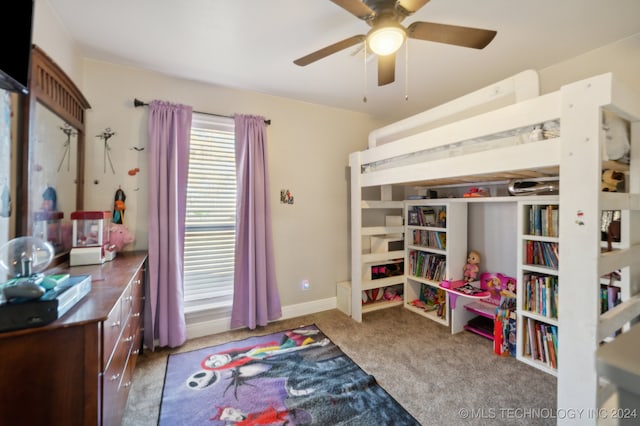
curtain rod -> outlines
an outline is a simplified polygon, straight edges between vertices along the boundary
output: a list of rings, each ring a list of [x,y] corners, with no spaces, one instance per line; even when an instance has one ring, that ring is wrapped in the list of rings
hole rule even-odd
[[[197,111],[193,111],[193,112],[206,115],[221,117],[230,118],[235,118],[232,116],[218,114],[206,112]],[[134,107],[148,106],[148,103],[146,103],[136,98],[134,98]],[[268,119],[264,119],[265,124],[270,125],[272,120]]]

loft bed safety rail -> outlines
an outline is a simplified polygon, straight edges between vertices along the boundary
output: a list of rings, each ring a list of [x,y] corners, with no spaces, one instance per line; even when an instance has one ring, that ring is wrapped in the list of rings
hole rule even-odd
[[[559,92],[549,94],[481,114],[413,135],[402,137],[391,142],[380,146],[361,151],[362,165],[368,165],[387,160],[437,148],[441,148],[468,141],[494,139],[516,134],[524,129],[558,119],[560,114]]]
[[[560,115],[559,93],[556,92],[472,117],[415,135],[408,136],[381,146],[365,150],[354,154],[362,172],[363,186],[397,183],[403,182],[405,177],[395,174],[394,167],[414,167],[405,171],[415,176],[419,174],[418,169],[425,169],[424,162],[439,159],[444,155],[451,157],[455,154],[460,155],[474,155],[478,158],[470,158],[467,164],[473,164],[474,170],[459,170],[466,175],[488,173],[499,165],[495,158],[498,154],[502,159],[502,170],[513,170],[524,169],[535,166],[540,167],[558,166],[559,152],[558,144],[549,140],[537,140],[535,146],[524,149],[530,151],[523,158],[514,157],[511,151],[524,148],[518,146],[528,141],[528,135],[534,127],[556,122]],[[444,177],[453,171],[447,165],[440,177],[432,170],[424,171],[433,178]],[[503,149],[503,153],[498,153],[496,149]],[[455,162],[455,158],[449,160]]]
[[[436,127],[438,120],[449,119],[455,116],[459,118],[462,113],[469,113],[476,107],[485,107],[489,104],[495,104],[500,100],[509,100],[518,102],[539,96],[539,80],[537,72],[533,70],[526,70],[513,76],[475,91],[438,106],[370,132],[368,147],[373,148],[396,139],[423,131],[430,127]]]
[[[418,181],[426,179],[428,174],[430,180],[453,178],[451,166],[456,162],[455,157],[469,155],[464,161],[472,167],[459,171],[461,176],[479,175],[537,168],[546,171],[559,165],[560,142],[551,140],[559,135],[562,95],[561,90],[484,113],[436,128],[407,136],[402,136],[391,142],[351,154],[350,165],[361,170],[361,186],[372,186],[384,184],[407,183],[408,175]],[[608,80],[611,87],[610,96],[616,99],[616,106],[611,106],[612,102],[606,102],[603,106],[609,105],[611,111],[628,120],[633,116],[635,99],[622,88],[618,89],[610,73],[595,77]],[[550,122],[556,134],[550,139],[540,138],[532,140],[537,143],[527,147],[519,146],[532,141],[528,136],[535,127],[547,126]],[[434,169],[426,170],[426,162],[434,162]],[[509,160],[497,163],[495,157]],[[424,170],[425,177],[420,177],[420,170]]]

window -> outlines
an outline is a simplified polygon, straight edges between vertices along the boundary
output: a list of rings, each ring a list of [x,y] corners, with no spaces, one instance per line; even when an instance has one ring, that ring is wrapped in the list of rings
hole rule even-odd
[[[190,159],[188,177],[184,261],[184,291],[185,313],[190,314],[206,311],[230,312],[233,295],[236,195],[236,179],[234,129],[234,119],[193,113],[191,133]]]

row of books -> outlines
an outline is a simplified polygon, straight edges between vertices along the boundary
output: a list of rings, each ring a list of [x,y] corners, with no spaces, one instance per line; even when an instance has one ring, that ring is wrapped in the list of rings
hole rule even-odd
[[[532,205],[528,207],[528,227],[527,232],[531,235],[553,237],[558,237],[559,221],[559,211],[557,205]]]
[[[419,226],[446,227],[446,208],[443,206],[439,207],[419,206],[413,206],[408,211],[408,225]]]
[[[523,276],[523,310],[534,312],[546,317],[553,318],[558,318],[558,277],[547,275],[531,273],[525,273]]]
[[[554,269],[558,269],[558,263],[559,247],[558,243],[552,242],[537,241],[527,240],[525,248],[525,263],[532,265],[540,265]]]
[[[442,255],[429,253],[412,249],[409,254],[409,269],[408,269],[413,276],[439,282],[445,279],[446,267],[446,257]]]
[[[522,330],[525,334],[523,339],[524,345],[524,355],[541,362],[552,368],[557,368],[558,359],[557,356],[557,327],[549,324],[542,323],[530,318],[526,318],[526,327]]]
[[[446,232],[437,231],[421,230],[413,230],[413,244],[415,245],[444,250],[446,249]]]

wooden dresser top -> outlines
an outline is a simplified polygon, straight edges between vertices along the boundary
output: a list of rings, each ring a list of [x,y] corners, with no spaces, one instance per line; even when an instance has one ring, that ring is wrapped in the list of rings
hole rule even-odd
[[[88,294],[59,319],[45,326],[0,333],[0,339],[11,337],[18,335],[46,331],[54,328],[67,327],[84,324],[91,322],[100,322],[106,319],[132,278],[143,268],[148,252],[138,251],[118,253],[114,260],[100,265],[91,265],[70,267],[66,264],[58,265],[45,273],[52,274],[68,273],[73,276],[78,275],[90,275],[92,279],[91,290]]]

